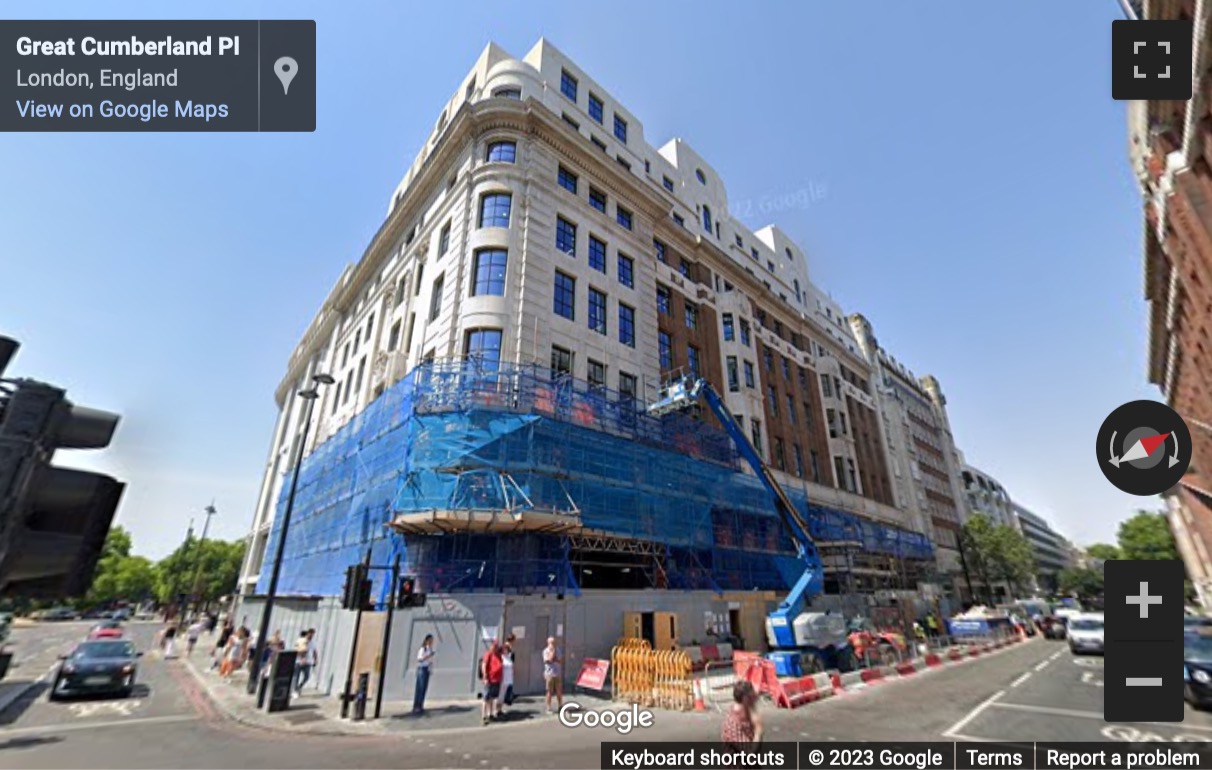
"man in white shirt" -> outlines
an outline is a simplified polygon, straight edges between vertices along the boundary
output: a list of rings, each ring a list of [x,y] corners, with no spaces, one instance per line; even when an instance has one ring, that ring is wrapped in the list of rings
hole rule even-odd
[[[432,666],[433,659],[436,654],[434,647],[434,638],[431,633],[424,637],[423,643],[417,654],[416,679],[414,693],[413,714],[420,714],[424,712],[424,702],[428,687]]]
[[[316,629],[309,629],[302,633],[296,644],[296,675],[295,686],[296,694],[301,694],[302,690],[308,681],[314,668],[318,663],[318,651],[315,640]]]

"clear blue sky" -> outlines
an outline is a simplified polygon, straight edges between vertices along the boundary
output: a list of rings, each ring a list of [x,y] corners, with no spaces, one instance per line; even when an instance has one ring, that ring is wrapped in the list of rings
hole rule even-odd
[[[1103,480],[1091,449],[1102,418],[1121,402],[1158,395],[1145,381],[1146,315],[1142,292],[1140,200],[1129,168],[1124,105],[1110,100],[1110,24],[1119,14],[1116,1],[984,3],[955,2],[611,3],[588,8],[578,3],[7,3],[9,18],[316,18],[318,25],[318,130],[313,134],[8,134],[0,144],[1,330],[25,343],[8,376],[32,376],[66,386],[76,402],[125,414],[114,448],[71,459],[118,474],[130,483],[118,520],[133,531],[137,550],[157,558],[179,544],[189,520],[214,498],[219,511],[211,531],[224,538],[241,537],[250,523],[276,412],[272,396],[291,350],[345,264],[357,259],[381,221],[388,197],[434,124],[439,110],[490,39],[519,56],[545,35],[642,119],[649,142],[684,137],[721,173],[735,202],[751,201],[747,225],[777,222],[809,251],[811,275],[847,309],[870,317],[881,342],[919,374],[935,373],[948,396],[955,435],[970,461],[1001,479],[1012,495],[1080,543],[1112,538],[1117,523],[1146,501],[1121,494]],[[816,199],[763,214],[760,205],[811,188]]]

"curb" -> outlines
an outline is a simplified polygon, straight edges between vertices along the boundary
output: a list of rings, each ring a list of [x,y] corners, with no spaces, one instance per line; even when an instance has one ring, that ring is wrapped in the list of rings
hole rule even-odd
[[[21,686],[16,687],[8,694],[0,698],[0,712],[4,712],[12,705],[23,698],[28,692],[41,683],[41,680],[32,680],[25,683]]]

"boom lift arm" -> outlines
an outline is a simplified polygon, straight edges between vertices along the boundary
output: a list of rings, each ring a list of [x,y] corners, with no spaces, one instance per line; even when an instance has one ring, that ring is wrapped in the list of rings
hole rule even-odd
[[[786,597],[769,617],[779,647],[788,648],[797,647],[793,622],[804,610],[809,600],[822,591],[822,563],[806,522],[769,469],[726,404],[710,383],[706,379],[685,377],[668,385],[662,397],[648,408],[649,413],[658,416],[685,409],[700,401],[705,401],[732,439],[741,455],[748,463],[774,500],[780,519],[791,535],[805,569]]]

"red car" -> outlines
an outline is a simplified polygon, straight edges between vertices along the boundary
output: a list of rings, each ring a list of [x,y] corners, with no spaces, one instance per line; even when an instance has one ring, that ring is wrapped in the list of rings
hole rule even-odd
[[[102,621],[90,631],[87,638],[94,641],[96,640],[119,639],[125,634],[119,621]]]

